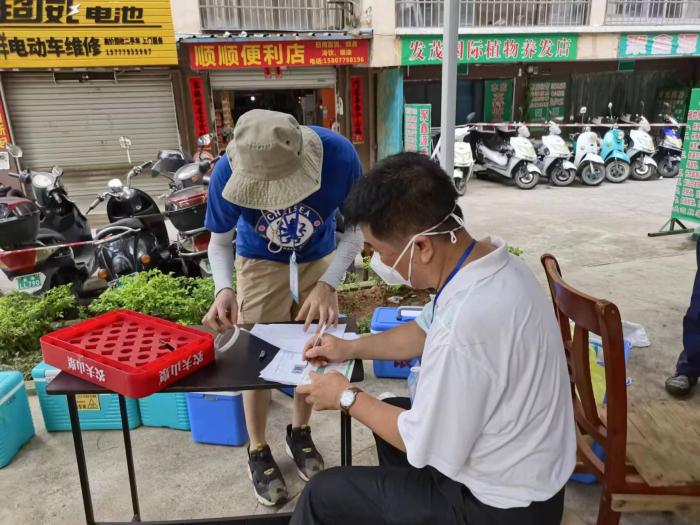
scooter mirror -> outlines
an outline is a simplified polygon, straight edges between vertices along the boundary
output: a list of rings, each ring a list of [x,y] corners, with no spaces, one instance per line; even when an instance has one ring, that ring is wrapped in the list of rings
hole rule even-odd
[[[119,139],[119,143],[121,148],[124,149],[128,149],[131,147],[132,143],[131,139],[127,136],[120,136]]]
[[[204,147],[209,145],[212,143],[212,139],[211,134],[207,134],[200,136],[197,141],[197,145],[200,147]]]
[[[15,144],[7,143],[6,145],[6,149],[10,155],[14,158],[20,158],[23,156],[23,152],[21,148]]]
[[[64,172],[63,168],[62,168],[58,166],[54,166],[52,169],[52,174],[57,177],[61,177],[62,176]]]
[[[586,106],[582,106],[580,109],[579,114],[581,115],[585,115],[587,112],[587,108]]]
[[[108,183],[108,187],[111,193],[119,193],[123,191],[123,184],[121,180],[117,178],[113,179],[111,179]]]
[[[612,110],[613,106],[612,102],[609,102],[607,106],[609,110]]]
[[[470,123],[474,121],[476,117],[476,113],[474,112],[472,112],[468,114],[467,119],[466,118],[467,123]]]

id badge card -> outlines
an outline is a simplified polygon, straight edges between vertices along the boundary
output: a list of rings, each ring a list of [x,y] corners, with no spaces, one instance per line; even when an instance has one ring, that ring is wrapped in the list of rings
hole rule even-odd
[[[299,303],[299,280],[298,265],[296,259],[296,253],[292,252],[289,263],[290,275],[290,290],[293,300],[297,303]]]

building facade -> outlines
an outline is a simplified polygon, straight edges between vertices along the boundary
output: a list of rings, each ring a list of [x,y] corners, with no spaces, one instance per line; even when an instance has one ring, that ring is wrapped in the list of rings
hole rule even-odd
[[[700,73],[699,0],[539,0],[524,2],[508,0],[459,0],[457,123],[464,123],[468,114],[474,111],[478,121],[521,120],[536,122],[552,117],[575,119],[581,106],[586,106],[590,116],[606,114],[608,102],[612,102],[614,114],[643,113],[654,122],[664,102],[670,103],[677,117],[684,121],[691,86],[697,85]],[[396,0],[392,2],[370,2],[374,39],[371,65],[380,82],[390,84],[378,90],[377,111],[383,122],[393,123],[378,131],[380,157],[404,149],[420,149],[423,138],[408,127],[408,136],[402,136],[405,104],[430,104],[431,125],[434,129],[440,122],[443,0]],[[397,92],[404,98],[400,104],[390,98]]]

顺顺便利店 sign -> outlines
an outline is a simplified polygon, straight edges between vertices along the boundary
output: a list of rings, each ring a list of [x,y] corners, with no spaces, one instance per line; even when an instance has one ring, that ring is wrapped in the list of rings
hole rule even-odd
[[[177,54],[169,0],[0,0],[0,69],[32,68],[91,67],[108,67],[142,65],[177,65]]]
[[[525,36],[516,35],[490,36],[460,36],[457,45],[457,63],[497,63],[520,62],[559,61],[575,60],[577,56],[578,35],[572,34],[562,34],[550,35],[545,34]],[[441,36],[402,36],[402,65],[438,65],[442,63],[443,55],[443,41]]]
[[[351,65],[367,64],[369,60],[369,41],[365,39],[347,40],[270,41],[264,42],[200,43],[190,45],[190,65],[193,70],[214,69],[289,67]]]

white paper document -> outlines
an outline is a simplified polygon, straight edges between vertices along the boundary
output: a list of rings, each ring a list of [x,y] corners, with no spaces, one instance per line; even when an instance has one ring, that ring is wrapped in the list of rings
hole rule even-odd
[[[253,328],[250,333],[281,349],[287,350],[293,352],[302,353],[305,344],[314,337],[318,328],[318,324],[313,324],[305,333],[302,324],[256,324]],[[341,338],[342,339],[347,325],[341,324],[335,327],[327,327],[325,333]]]
[[[251,331],[252,334],[276,346],[280,349],[272,360],[260,373],[260,377],[266,380],[294,386],[311,383],[310,372],[324,373],[336,371],[342,374],[349,380],[352,374],[354,366],[354,360],[329,364],[323,367],[317,367],[303,360],[302,355],[304,345],[312,337],[316,330],[316,326],[312,326],[308,332],[303,332],[303,325],[278,324],[272,325],[257,324]],[[326,332],[341,338],[351,340],[359,337],[354,333],[345,333],[345,324],[334,328],[327,328]]]

